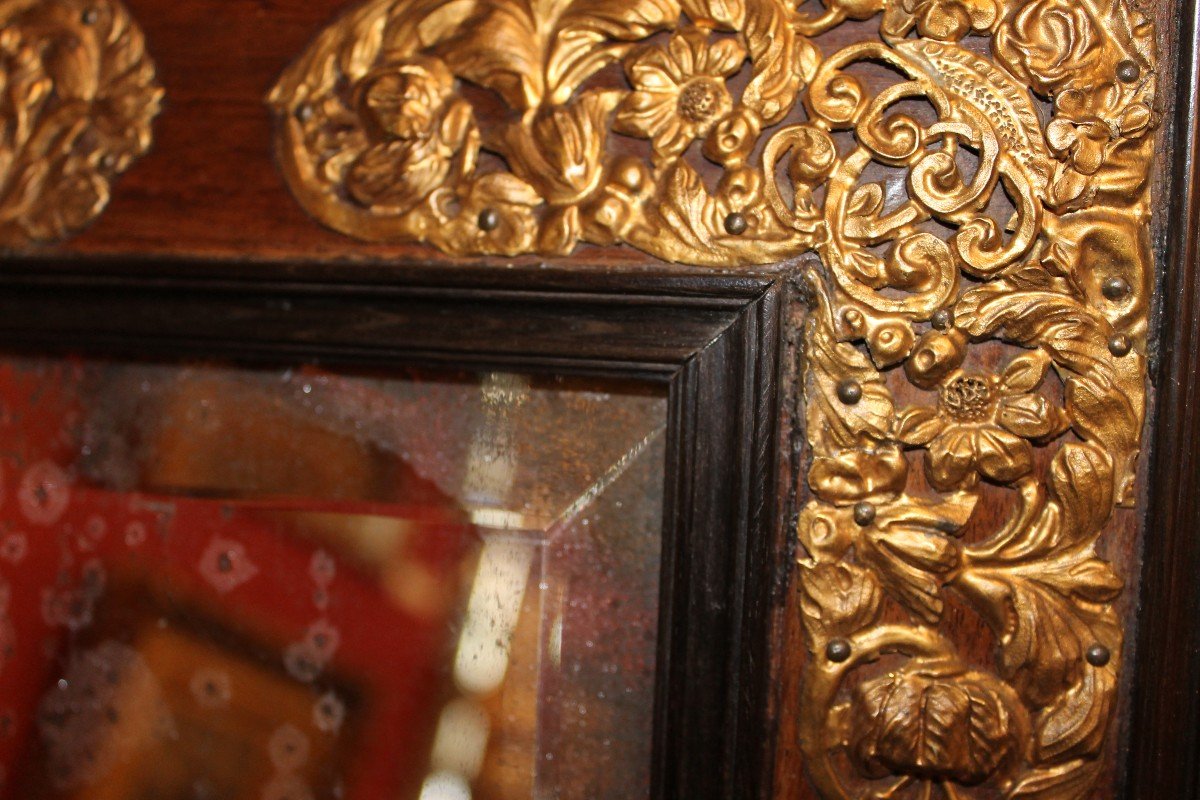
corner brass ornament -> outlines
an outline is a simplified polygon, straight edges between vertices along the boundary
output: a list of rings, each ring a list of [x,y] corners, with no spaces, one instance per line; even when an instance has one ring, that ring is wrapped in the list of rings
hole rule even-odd
[[[114,0],[1,0],[0,11],[0,247],[8,248],[60,240],[83,228],[102,212],[109,200],[113,181],[151,147],[151,122],[160,109],[162,90],[155,81],[155,67],[146,53],[143,34],[122,5]]]
[[[1155,79],[1152,23],[1129,0],[827,0],[815,11],[771,0],[370,0],[327,29],[280,81],[268,100],[279,116],[278,151],[289,185],[309,213],[339,231],[367,240],[425,242],[452,254],[566,254],[579,243],[631,245],[665,260],[723,267],[775,262],[814,252],[804,344],[810,500],[799,521],[801,606],[809,649],[799,721],[811,781],[822,798],[984,798],[1076,800],[1091,796],[1106,754],[1123,644],[1116,608],[1124,583],[1096,547],[1116,507],[1131,502],[1145,408],[1145,341],[1152,274],[1148,231]],[[992,629],[995,657],[980,660],[945,625],[948,607]],[[833,50],[821,36],[846,22],[879,24],[869,39]],[[1005,519],[975,512],[998,495],[1011,499]]]

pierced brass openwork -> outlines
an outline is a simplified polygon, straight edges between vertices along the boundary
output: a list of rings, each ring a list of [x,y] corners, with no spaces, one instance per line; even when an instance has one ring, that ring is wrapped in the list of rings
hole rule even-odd
[[[566,254],[580,243],[631,245],[665,260],[723,267],[776,262],[814,251],[820,260],[806,269],[812,304],[804,339],[810,501],[800,517],[802,608],[810,648],[801,716],[802,741],[815,787],[824,798],[993,797],[1059,800],[1087,797],[1100,773],[1116,697],[1123,633],[1114,607],[1124,583],[1095,548],[1117,504],[1130,502],[1145,407],[1145,341],[1150,285],[1148,178],[1155,126],[1153,30],[1144,12],[1126,0],[829,0],[812,12],[781,0],[373,0],[325,30],[269,96],[279,118],[278,151],[292,191],[312,216],[362,240],[426,242],[451,254]],[[995,631],[995,663],[971,663],[943,621],[948,595]],[[1007,518],[987,529],[973,515],[985,485],[1006,487],[1014,498]],[[872,35],[838,50],[822,36],[849,21]]]

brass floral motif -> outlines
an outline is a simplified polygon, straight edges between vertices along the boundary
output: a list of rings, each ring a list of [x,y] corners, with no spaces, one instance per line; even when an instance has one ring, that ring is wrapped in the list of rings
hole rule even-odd
[[[811,300],[804,341],[810,500],[799,519],[802,608],[809,648],[800,721],[811,781],[823,798],[1085,798],[1101,772],[1124,640],[1115,604],[1124,584],[1096,547],[1117,505],[1130,503],[1145,407],[1145,340],[1151,279],[1148,226],[1155,81],[1152,24],[1132,0],[824,0],[824,6],[767,0],[369,0],[324,32],[272,91],[280,159],[293,192],[314,216],[337,230],[369,240],[426,242],[451,254],[568,254],[578,243],[628,244],[665,260],[723,267],[776,262],[815,252],[802,266]],[[943,623],[949,603],[994,631],[995,658],[980,664]],[[879,34],[836,50],[822,36],[843,23],[873,21]],[[975,510],[988,492],[1012,497],[1008,518],[990,528]]]
[[[60,240],[88,225],[108,204],[113,180],[150,148],[151,122],[160,109],[162,91],[155,80],[155,68],[145,50],[143,34],[122,5],[115,0],[5,0],[0,3],[0,177],[0,248]]]

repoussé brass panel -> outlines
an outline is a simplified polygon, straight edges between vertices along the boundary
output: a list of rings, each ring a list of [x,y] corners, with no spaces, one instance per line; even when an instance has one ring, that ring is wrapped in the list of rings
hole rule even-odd
[[[802,608],[811,655],[806,667],[800,729],[812,781],[824,798],[922,797],[1083,798],[1101,774],[1117,693],[1123,626],[1114,608],[1125,582],[1096,549],[1116,505],[1130,503],[1145,408],[1145,341],[1151,277],[1148,180],[1156,119],[1153,29],[1145,11],[1126,0],[831,0],[797,9],[782,0],[372,0],[327,28],[273,90],[279,153],[291,190],[317,220],[362,240],[425,241],[450,254],[567,254],[579,243],[628,244],[665,260],[722,267],[776,262],[814,251],[820,260],[805,269],[812,307],[804,338],[810,500],[800,517]],[[973,664],[943,622],[946,594],[995,631],[994,664]],[[989,530],[962,535],[987,484],[1011,490],[1011,512]],[[830,48],[831,30],[869,21],[870,37]],[[478,109],[463,83],[491,91],[502,102]]]

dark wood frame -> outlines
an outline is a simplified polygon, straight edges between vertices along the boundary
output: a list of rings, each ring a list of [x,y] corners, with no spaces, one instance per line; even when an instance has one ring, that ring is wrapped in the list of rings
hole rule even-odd
[[[7,260],[0,269],[0,340],[11,349],[121,356],[194,357],[255,361],[310,360],[380,367],[418,365],[505,369],[639,379],[666,385],[669,398],[667,489],[652,797],[656,800],[746,800],[770,797],[774,742],[775,684],[771,667],[786,583],[786,540],[778,496],[785,315],[791,293],[783,269],[723,274],[665,266],[615,269],[601,265],[477,267],[211,263],[153,260]]]
[[[1175,90],[1162,139],[1169,157],[1166,185],[1156,191],[1168,199],[1159,228],[1164,234],[1156,249],[1159,282],[1154,404],[1143,536],[1142,583],[1130,732],[1129,772],[1124,794],[1130,800],[1194,800],[1200,796],[1200,529],[1200,328],[1200,52],[1200,3],[1163,3],[1160,25],[1164,30],[1162,77],[1175,76]]]

